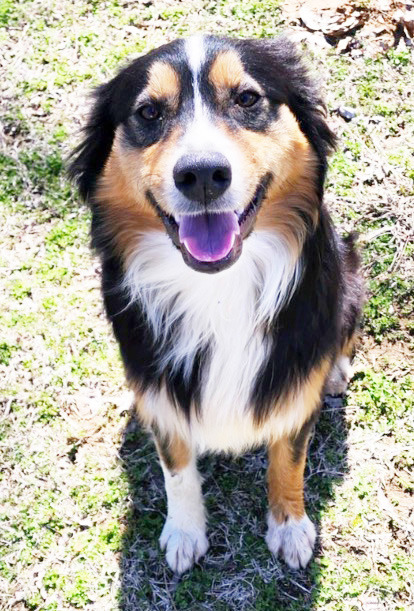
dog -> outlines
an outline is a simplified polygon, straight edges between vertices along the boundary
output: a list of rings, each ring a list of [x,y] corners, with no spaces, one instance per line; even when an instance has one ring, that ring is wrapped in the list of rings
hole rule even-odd
[[[200,35],[166,44],[133,61],[95,91],[95,102],[80,145],[74,150],[69,172],[92,209],[92,245],[101,259],[103,301],[120,349],[128,382],[135,394],[138,417],[153,434],[164,476],[169,511],[160,539],[169,567],[179,574],[188,569],[208,551],[205,514],[196,457],[205,452],[238,453],[266,443],[269,452],[267,543],[272,554],[280,554],[291,568],[305,567],[311,558],[317,532],[304,509],[303,478],[308,440],[325,394],[345,392],[361,313],[362,288],[354,239],[338,237],[322,198],[328,155],[335,144],[317,86],[312,82],[295,47],[286,39],[240,40]]]

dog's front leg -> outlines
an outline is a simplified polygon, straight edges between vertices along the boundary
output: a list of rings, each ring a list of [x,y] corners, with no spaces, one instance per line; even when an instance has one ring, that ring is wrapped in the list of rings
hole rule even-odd
[[[162,468],[164,474],[168,508],[167,518],[160,539],[161,549],[166,550],[166,560],[173,572],[182,573],[192,567],[194,563],[205,554],[208,548],[208,543],[206,535],[206,523],[204,506],[201,489],[201,479],[197,470],[195,454],[184,440],[175,435],[169,437],[160,434],[156,426],[152,428]]]
[[[304,506],[303,478],[310,425],[306,423],[301,431],[294,437],[284,437],[269,445],[268,489],[269,503],[268,526],[266,541],[271,552],[276,555],[280,553],[291,568],[305,567],[311,558],[316,537],[315,527],[306,514]]]

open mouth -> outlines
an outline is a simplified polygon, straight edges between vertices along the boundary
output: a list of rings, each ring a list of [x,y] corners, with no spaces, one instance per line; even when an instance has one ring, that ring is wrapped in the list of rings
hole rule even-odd
[[[186,263],[195,270],[207,273],[216,273],[231,266],[241,256],[243,239],[251,232],[257,215],[264,198],[272,176],[267,173],[260,182],[251,201],[241,214],[234,211],[216,212],[206,212],[194,215],[183,215],[175,217],[164,212],[158,204],[150,191],[146,192],[150,202],[156,210],[174,244],[179,248]]]

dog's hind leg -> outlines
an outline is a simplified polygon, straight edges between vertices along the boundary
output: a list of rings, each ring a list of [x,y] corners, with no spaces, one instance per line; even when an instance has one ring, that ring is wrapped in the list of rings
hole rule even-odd
[[[201,489],[201,479],[198,473],[196,463],[196,456],[184,440],[176,435],[170,437],[162,436],[154,425],[152,429],[162,468],[164,474],[168,508],[167,518],[160,539],[161,549],[165,549],[167,563],[174,572],[181,573],[191,568],[194,563],[205,554],[208,548],[208,543],[206,535],[206,522],[204,506]]]
[[[295,437],[285,437],[276,441],[269,446],[268,491],[269,502],[268,527],[266,542],[271,552],[275,555],[281,554],[291,568],[305,567],[311,558],[316,537],[315,527],[306,514],[304,506],[303,478],[309,434],[313,424],[312,416]]]

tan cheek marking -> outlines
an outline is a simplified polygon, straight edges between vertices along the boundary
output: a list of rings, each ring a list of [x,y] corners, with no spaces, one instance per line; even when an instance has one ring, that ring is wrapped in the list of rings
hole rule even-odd
[[[136,248],[139,236],[151,230],[160,230],[165,232],[164,226],[153,208],[147,200],[146,192],[149,188],[153,191],[161,207],[163,203],[160,190],[167,171],[168,157],[172,152],[175,142],[179,135],[177,131],[171,134],[167,141],[161,141],[142,151],[125,149],[122,145],[122,139],[121,130],[118,130],[111,153],[106,164],[98,185],[95,198],[104,214],[104,223],[117,251],[125,261]]]
[[[255,225],[256,229],[273,229],[282,234],[293,249],[299,254],[306,232],[306,226],[300,212],[305,213],[313,223],[317,224],[319,203],[315,185],[317,162],[316,154],[300,129],[295,117],[287,106],[283,105],[280,109],[278,118],[266,133],[254,132],[242,129],[236,136],[245,155],[249,169],[249,175],[254,186],[266,172],[271,171],[274,177],[260,211]]]
[[[246,80],[247,76],[239,56],[234,50],[228,50],[219,53],[212,64],[209,75],[209,79],[212,85],[217,89],[230,89],[239,87],[242,82]]]
[[[161,184],[165,180],[169,166],[169,161],[174,152],[177,142],[183,130],[181,127],[177,127],[169,136],[167,140],[160,141],[149,147],[142,152],[141,175],[145,184],[150,186],[152,190],[160,188]],[[162,205],[163,202],[158,202]]]
[[[259,220],[270,227],[286,214],[288,219],[293,214],[296,218],[298,233],[302,232],[303,221],[298,212],[304,212],[316,226],[319,215],[319,200],[316,191],[316,176],[318,161],[316,154],[300,129],[296,119],[287,106],[282,106],[281,111],[281,125],[277,121],[271,132],[271,139],[277,144],[280,132],[282,132],[282,148],[275,174],[275,179],[262,208]]]
[[[282,181],[286,179],[290,172],[290,163],[293,154],[299,149],[308,149],[308,143],[306,138],[301,131],[294,116],[286,105],[281,105],[278,116],[265,132],[248,130],[243,128],[236,132],[236,135],[246,148],[246,153],[251,159],[253,163],[258,163],[262,166],[269,168],[275,166],[281,176]]]
[[[278,118],[266,132],[255,132],[248,130],[240,130],[238,137],[248,160],[254,173],[261,176],[270,170],[274,175],[274,180],[268,195],[268,200],[282,197],[294,189],[298,181],[303,178],[307,179],[314,172],[316,159],[311,147],[306,138],[301,131],[295,118],[287,106],[283,105],[280,109]]]
[[[163,61],[158,61],[153,63],[149,72],[148,84],[145,91],[148,96],[154,99],[169,99],[177,103],[179,97],[180,87],[179,77],[174,69],[171,65]]]
[[[150,230],[163,230],[163,225],[153,209],[148,203],[143,193],[138,193],[131,187],[131,183],[124,175],[118,158],[115,154],[111,153],[96,192],[95,198],[98,203],[103,214],[104,229],[111,240],[117,253],[125,260],[136,248],[138,236]]]
[[[183,131],[182,127],[176,127],[169,135],[167,139],[161,140],[146,148],[141,151],[124,149],[119,144],[119,139],[114,151],[117,155],[118,161],[126,180],[131,185],[132,189],[139,192],[142,197],[148,189],[154,192],[160,206],[166,205],[162,200],[160,191],[171,169],[169,161],[174,153],[177,142]],[[171,212],[167,206],[166,211]]]

